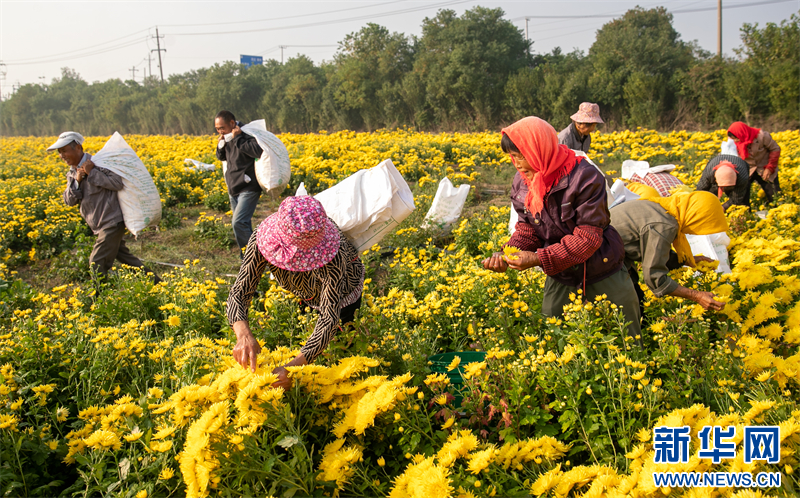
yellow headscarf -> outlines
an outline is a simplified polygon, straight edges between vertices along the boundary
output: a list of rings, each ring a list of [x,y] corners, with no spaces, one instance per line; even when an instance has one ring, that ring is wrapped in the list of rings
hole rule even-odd
[[[673,242],[673,246],[681,263],[685,262],[691,266],[695,267],[695,261],[689,244],[685,234],[700,235],[706,235],[728,231],[728,224],[720,201],[714,194],[704,191],[697,191],[680,195],[674,195],[669,197],[643,196],[642,199],[657,203],[663,207],[667,212],[677,220],[679,227],[678,234]]]
[[[636,182],[629,182],[626,186],[627,189],[643,198],[646,197],[661,197],[657,190],[653,188],[642,183]]]

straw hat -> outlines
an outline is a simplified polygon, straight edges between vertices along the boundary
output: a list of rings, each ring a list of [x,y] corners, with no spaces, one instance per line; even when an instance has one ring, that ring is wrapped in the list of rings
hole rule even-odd
[[[604,123],[600,116],[599,107],[596,103],[584,102],[579,105],[579,111],[571,116],[572,120],[578,123]]]
[[[257,229],[257,247],[268,262],[285,270],[299,272],[309,271],[322,267],[333,259],[339,249],[340,237],[338,228],[327,216],[321,203],[309,195],[286,198],[281,204],[278,211],[264,220]]]

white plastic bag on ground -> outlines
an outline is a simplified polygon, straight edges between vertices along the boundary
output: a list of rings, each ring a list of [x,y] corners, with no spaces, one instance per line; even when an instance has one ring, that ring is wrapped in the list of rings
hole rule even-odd
[[[266,129],[265,120],[261,119],[253,121],[241,127],[241,131],[255,137],[263,151],[261,158],[256,161],[255,165],[256,179],[263,189],[268,192],[277,189],[279,194],[285,188],[290,179],[291,171],[288,151],[279,138]]]
[[[415,208],[412,192],[389,158],[375,167],[357,172],[339,183],[315,196],[320,201],[329,217],[334,220],[345,235],[351,240],[358,251],[362,252],[377,243],[387,234],[395,229]]]
[[[200,161],[190,158],[186,158],[184,161],[185,164],[192,164],[187,168],[196,171],[214,171],[216,168],[216,166],[212,164],[204,163]]]
[[[721,143],[721,154],[730,155],[734,156],[739,157],[738,149],[736,148],[736,144],[734,140],[729,138],[728,140]]]
[[[448,178],[444,177],[440,182],[431,206],[425,217],[422,227],[426,228],[432,225],[441,225],[444,230],[448,230],[452,225],[460,216],[465,202],[470,190],[470,185],[463,184],[456,188]]]
[[[304,182],[301,182],[296,191],[295,196],[306,196],[309,194],[308,193],[305,187]]]
[[[109,170],[122,177],[124,186],[117,194],[126,227],[135,237],[144,228],[157,225],[161,218],[161,200],[157,189],[147,169],[138,156],[119,133],[115,132],[101,150],[91,158],[93,163]]]
[[[649,170],[650,166],[648,161],[642,161],[626,160],[622,162],[621,171],[621,177],[627,180],[631,178],[634,173],[641,173],[645,171]]]
[[[727,247],[730,243],[730,239],[724,231],[720,233],[705,235],[695,235],[687,234],[686,236],[694,255],[702,255],[720,262],[717,270],[718,273],[731,273],[731,270],[728,257]]]

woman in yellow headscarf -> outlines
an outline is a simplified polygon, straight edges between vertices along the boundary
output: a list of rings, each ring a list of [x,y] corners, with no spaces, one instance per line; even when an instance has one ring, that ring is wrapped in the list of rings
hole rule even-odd
[[[640,200],[623,203],[611,209],[611,224],[619,233],[622,238],[625,250],[625,266],[629,273],[639,296],[641,310],[644,294],[638,284],[640,276],[633,263],[641,262],[645,283],[658,298],[667,295],[686,298],[698,303],[705,309],[717,311],[724,307],[724,303],[714,300],[714,294],[683,287],[669,277],[668,271],[684,265],[695,267],[695,260],[685,234],[708,235],[727,231],[728,227],[724,212],[718,198],[709,192],[700,191],[668,197],[644,197]],[[673,246],[678,258],[670,251]]]

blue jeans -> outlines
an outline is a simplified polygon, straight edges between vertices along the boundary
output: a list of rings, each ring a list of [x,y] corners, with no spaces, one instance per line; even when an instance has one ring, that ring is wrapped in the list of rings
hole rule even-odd
[[[262,192],[263,191],[244,191],[235,196],[229,196],[232,213],[232,221],[231,221],[235,239],[241,255],[241,251],[247,244],[253,232],[251,220]]]

